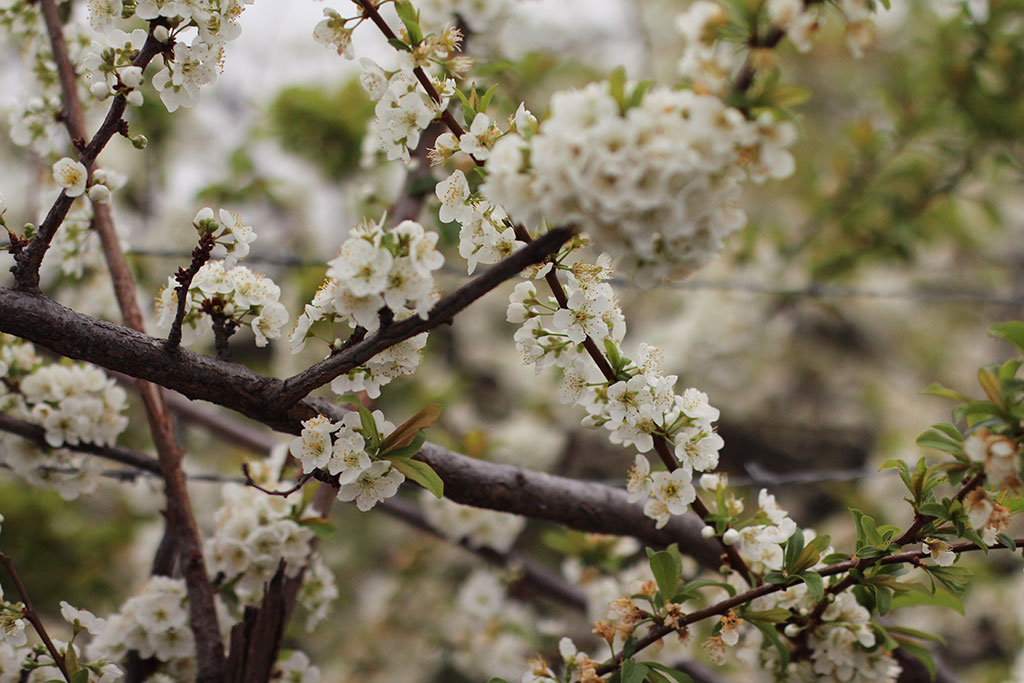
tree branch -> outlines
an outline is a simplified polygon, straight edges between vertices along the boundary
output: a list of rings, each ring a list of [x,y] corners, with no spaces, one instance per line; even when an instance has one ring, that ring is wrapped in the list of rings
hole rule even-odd
[[[450,323],[455,315],[506,280],[515,276],[525,268],[541,261],[556,250],[575,233],[573,227],[558,227],[517,251],[442,299],[432,308],[426,320],[415,316],[381,328],[375,333],[284,381],[281,392],[272,399],[276,410],[286,410],[318,387],[364,363],[375,355],[395,344],[445,323]]]
[[[14,254],[15,264],[11,269],[19,288],[31,291],[38,289],[40,264],[56,233],[75,200],[62,191],[39,226],[35,237],[28,246]],[[84,123],[80,118],[76,121],[70,121],[76,113],[81,117],[81,110],[74,81],[65,82],[65,76],[73,77],[62,36],[62,30],[53,0],[41,0],[58,70],[64,95],[71,98],[72,105],[65,103],[66,124],[73,139],[79,138],[75,131],[84,131]],[[80,153],[78,160],[90,170],[99,154],[114,135],[121,131],[124,124],[123,114],[127,106],[125,95],[115,95],[105,119],[93,137]],[[153,23],[146,41],[131,65],[143,68],[166,47],[154,38],[152,33]],[[95,204],[94,209],[99,216],[108,212],[106,205]],[[45,10],[48,5],[53,8],[52,16]],[[53,40],[54,35],[61,35],[60,43]],[[62,62],[66,63],[67,72],[60,66]]]
[[[279,393],[282,380],[262,376],[238,364],[226,363],[183,349],[173,356],[167,354],[163,341],[110,322],[95,319],[67,308],[40,295],[0,287],[0,331],[14,334],[70,358],[82,360],[169,387],[191,398],[205,400],[227,407],[281,432],[299,434],[302,421],[321,413],[337,420],[347,411],[341,406],[319,399],[304,399],[285,412],[273,410],[265,397]],[[644,516],[640,504],[629,504],[625,490],[473,459],[427,443],[418,457],[431,464],[445,482],[447,497],[456,502],[548,520],[585,531],[632,536],[652,545],[663,546],[676,542],[705,566],[718,567],[718,551],[699,535],[703,524],[694,516],[674,517],[664,529],[655,529],[652,521]]]
[[[30,622],[42,640],[44,644],[66,681],[71,680],[66,664],[65,658],[59,652],[50,638],[34,607],[29,595],[9,556],[0,551],[0,560],[4,565],[12,579],[22,599],[24,605],[23,612],[24,617]]]

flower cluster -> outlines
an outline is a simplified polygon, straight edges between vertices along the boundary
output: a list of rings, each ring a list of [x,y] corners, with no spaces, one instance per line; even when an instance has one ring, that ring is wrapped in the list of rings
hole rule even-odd
[[[32,345],[5,335],[0,337],[0,411],[43,427],[49,448],[41,449],[28,441],[16,440],[4,450],[0,462],[32,484],[53,486],[66,500],[94,490],[98,483],[99,464],[89,455],[64,449],[59,446],[86,443],[112,446],[129,421],[122,413],[127,405],[127,394],[99,369],[84,364],[62,365],[45,365]]]
[[[13,8],[8,1],[0,11],[0,31],[3,35],[5,44],[17,45],[22,55],[22,74],[19,80],[25,87],[15,106],[10,109],[9,120],[11,140],[18,146],[28,147],[44,158],[67,147],[67,136],[63,121],[63,106],[57,68],[38,6],[27,2],[15,2]],[[89,26],[81,22],[70,22],[64,26],[64,36],[70,62],[79,72],[94,36]],[[92,100],[83,82],[79,81],[79,96],[86,108]]]
[[[233,262],[248,252],[250,243],[256,235],[233,213],[221,211],[223,231],[217,234],[228,246],[229,252],[227,260],[206,262],[196,273],[186,294],[185,315],[183,319],[183,336],[187,344],[199,335],[201,321],[207,321],[225,326],[230,332],[247,323],[251,326],[258,346],[265,347],[270,339],[279,338],[289,316],[286,309],[279,301],[281,290],[271,279]],[[157,327],[165,331],[169,329],[177,314],[178,299],[177,283],[174,277],[169,277],[167,286],[162,290],[156,301]],[[212,210],[206,209],[197,214],[197,226],[212,223]]]
[[[619,347],[625,333],[625,321],[608,280],[613,276],[609,258],[603,255],[593,264],[580,260],[570,266],[559,263],[557,267],[566,275],[565,290],[568,299],[562,308],[552,296],[542,301],[533,282],[519,282],[511,296],[506,320],[522,324],[515,334],[516,343],[525,361],[539,368],[555,365],[563,369],[560,401],[582,405],[588,413],[584,425],[608,429],[611,442],[634,447],[643,454],[653,449],[655,436],[672,443],[679,468],[672,472],[651,472],[647,459],[639,455],[629,477],[629,491],[634,502],[648,497],[644,512],[664,527],[671,515],[683,514],[696,495],[691,482],[693,471],[709,471],[717,467],[718,453],[724,443],[712,426],[720,412],[709,404],[706,394],[690,387],[681,396],[675,393],[676,376],[661,374],[662,353],[655,347],[641,342],[636,363],[623,356]],[[615,373],[614,380],[599,376],[583,345],[588,338],[605,348]]]
[[[363,70],[359,81],[372,100],[376,102],[374,120],[371,126],[371,133],[377,136],[388,160],[402,159],[410,162],[410,151],[416,148],[423,130],[446,109],[455,89],[455,80],[436,78],[425,71],[440,99],[439,103],[432,99],[422,88],[414,72],[415,68],[424,66],[431,61],[447,62],[450,55],[456,51],[461,35],[457,29],[446,29],[441,36],[430,36],[412,48],[411,52],[397,50],[398,68],[388,72],[367,57],[360,60]]]
[[[435,191],[440,203],[440,221],[445,222],[455,221],[460,224],[459,254],[468,261],[468,273],[472,274],[478,264],[491,264],[496,263],[524,245],[516,239],[515,232],[504,210],[488,201],[472,196],[467,179],[462,171],[456,171],[437,185]]]
[[[127,404],[126,392],[98,368],[82,364],[68,365],[39,364],[34,370],[16,380],[18,374],[8,375],[6,391],[20,393],[20,400],[12,396],[5,404],[15,408],[12,412],[18,417],[40,424],[46,431],[46,442],[53,447],[90,443],[100,445],[113,445],[128,423],[128,419],[122,414]],[[15,363],[31,359],[34,353],[28,344]],[[14,374],[25,368],[16,366],[6,368]],[[8,364],[0,360],[0,365]]]
[[[508,552],[525,526],[525,519],[520,516],[459,504],[445,498],[437,498],[424,491],[421,497],[421,506],[426,518],[432,526],[446,537],[457,542],[464,542],[474,548],[490,548],[499,552]]]
[[[223,245],[227,252],[224,262],[224,269],[232,269],[239,260],[243,260],[249,254],[252,242],[258,237],[252,227],[246,224],[238,214],[221,208],[215,219],[213,208],[205,207],[198,211],[193,220],[193,224],[199,234],[212,236],[216,244]]]
[[[192,679],[195,674],[195,641],[190,627],[185,580],[155,575],[149,579],[138,594],[127,600],[118,612],[107,619],[107,627],[91,643],[88,651],[91,657],[120,661],[132,650],[137,651],[142,658],[155,658],[165,665],[163,669],[182,680]]]
[[[810,659],[791,663],[785,671],[783,680],[791,681],[814,680],[835,680],[853,683],[880,681],[889,683],[897,680],[902,669],[889,650],[878,646],[876,633],[871,626],[870,612],[858,603],[853,593],[845,592],[837,595],[821,615],[821,623],[807,633],[807,645],[810,651]],[[808,614],[816,605],[805,584],[798,584],[783,591],[755,599],[751,604],[751,609],[759,611],[764,609],[781,608]],[[779,670],[777,650],[771,647],[759,650],[763,665],[770,670]],[[793,637],[799,634],[799,629],[790,623],[786,636]]]
[[[128,104],[134,106],[141,106],[144,97],[139,89],[143,81],[143,69],[131,63],[148,38],[147,31],[140,28],[128,33],[119,29],[110,29],[102,39],[94,41],[92,49],[86,52],[82,65],[83,73],[91,80],[90,93],[98,99],[102,100],[116,94],[124,94]],[[99,18],[98,12],[93,12],[92,19]],[[93,2],[89,6],[95,6],[101,3]]]
[[[506,317],[509,322],[523,325],[514,333],[516,345],[526,363],[535,365],[537,370],[551,366],[564,367],[565,373],[560,396],[563,403],[577,402],[591,385],[589,360],[583,347],[587,336],[599,344],[609,343],[617,347],[626,333],[625,320],[611,285],[606,282],[612,275],[607,258],[601,257],[595,265],[580,261],[565,270],[566,280],[567,308],[561,308],[552,296],[542,301],[533,282],[520,282],[511,295]]]
[[[274,576],[281,562],[285,562],[285,576],[294,577],[312,562],[310,542],[315,537],[311,528],[298,524],[302,511],[285,498],[266,495],[253,488],[229,483],[222,488],[222,504],[214,516],[215,528],[206,542],[206,556],[210,573],[221,577],[243,603],[256,604],[262,597],[263,587]],[[330,572],[325,567],[327,579],[320,582],[324,593],[337,592]]]
[[[753,571],[762,573],[782,569],[784,556],[783,545],[793,534],[797,528],[796,524],[776,502],[775,497],[762,488],[758,496],[758,513],[739,530],[731,529],[724,534],[723,539],[726,543],[735,545],[741,557]],[[713,490],[724,490],[724,479],[708,474],[709,479],[701,482],[702,488]],[[742,510],[742,506],[735,501],[729,505],[731,514],[738,515]]]
[[[175,111],[179,106],[192,107],[198,102],[200,88],[215,81],[223,60],[226,43],[240,36],[241,30],[238,21],[245,5],[251,4],[253,0],[229,0],[213,3],[200,2],[193,0],[144,0],[136,4],[135,16],[145,20],[154,20],[162,17],[177,22],[172,35],[157,27],[153,35],[164,42],[173,39],[172,59],[164,59],[164,68],[153,76],[152,82],[168,111]],[[181,38],[182,31],[193,26],[198,30],[187,45]]]
[[[382,220],[376,223],[367,221],[353,229],[337,257],[328,262],[327,278],[298,319],[289,339],[293,352],[301,351],[311,334],[311,327],[319,321],[347,323],[352,328],[360,327],[371,332],[379,329],[382,314],[387,313],[392,320],[402,320],[414,315],[426,318],[430,309],[440,296],[432,274],[444,264],[444,256],[436,249],[438,234],[413,221],[404,221],[390,229],[384,229]],[[380,387],[397,377],[412,374],[420,362],[420,352],[427,341],[426,332],[392,346],[362,365],[335,379],[331,387],[339,394],[366,390],[372,398],[379,396]]]
[[[355,502],[359,510],[366,511],[385,499],[394,496],[405,477],[387,460],[372,458],[380,444],[380,434],[394,432],[394,425],[385,419],[380,410],[372,412],[372,426],[367,423],[359,412],[349,412],[337,423],[321,415],[304,421],[301,435],[291,442],[288,450],[300,463],[304,473],[322,470],[339,479],[338,500]]]
[[[724,238],[743,225],[746,217],[737,204],[746,165],[753,180],[784,177],[793,171],[793,160],[785,149],[795,138],[792,123],[776,121],[767,113],[752,123],[740,111],[724,104],[718,97],[660,87],[644,92],[637,90],[625,107],[608,83],[594,83],[582,89],[556,93],[551,99],[551,115],[534,135],[507,134],[495,143],[488,160],[488,176],[481,189],[486,197],[526,224],[578,224],[590,232],[598,246],[608,251],[643,284],[683,277],[702,265],[721,249]]]
[[[452,657],[459,670],[477,674],[477,676],[494,674],[510,676],[521,670],[522,664],[533,648],[533,644],[523,635],[530,633],[537,617],[526,605],[507,599],[505,581],[493,570],[477,569],[462,582],[456,600],[457,609],[446,621],[452,644],[456,647]]]

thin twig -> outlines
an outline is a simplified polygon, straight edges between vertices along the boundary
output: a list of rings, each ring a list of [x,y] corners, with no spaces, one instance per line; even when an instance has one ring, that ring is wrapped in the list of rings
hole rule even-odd
[[[245,484],[271,496],[287,497],[303,488],[308,481],[313,478],[311,474],[304,474],[297,479],[295,486],[283,491],[276,491],[265,488],[256,482],[251,476],[248,463],[243,463],[241,467],[245,480]]]
[[[39,283],[39,269],[44,256],[75,200],[62,191],[37,229],[36,235],[27,247],[14,254],[16,263],[11,269],[19,288],[29,291],[37,290]],[[114,135],[123,131],[124,122],[123,115],[128,104],[125,95],[115,95],[105,119],[93,137],[79,154],[79,161],[90,171],[99,154]],[[131,64],[144,69],[155,56],[164,50],[165,46],[154,38],[152,28],[158,24],[152,21],[149,36]],[[40,0],[50,36],[62,35],[62,30],[56,10],[50,12],[44,10],[48,5],[55,8],[55,0]],[[76,131],[84,131],[84,122],[80,119],[71,122],[75,112],[81,112],[81,105],[65,104],[66,125],[73,140],[78,139],[79,135]],[[62,92],[73,101],[77,102],[77,90],[73,80],[69,83],[64,83],[65,70],[59,68],[58,75],[62,80]],[[68,62],[66,45],[62,42],[51,42],[56,63]],[[98,215],[109,214],[105,204],[95,204],[94,210]]]
[[[4,553],[0,551],[0,560],[4,565],[12,579],[21,597],[24,606],[23,615],[32,625],[40,637],[66,681],[71,681],[66,665],[65,657],[61,655],[50,638],[32,603],[30,596],[15,568],[11,558]]]
[[[191,261],[187,269],[180,268],[175,275],[175,279],[178,284],[176,288],[177,299],[175,316],[168,333],[167,344],[169,350],[176,350],[180,345],[182,334],[182,327],[185,315],[189,289],[194,278],[204,264],[208,261],[216,241],[210,232],[204,232],[191,255]]]

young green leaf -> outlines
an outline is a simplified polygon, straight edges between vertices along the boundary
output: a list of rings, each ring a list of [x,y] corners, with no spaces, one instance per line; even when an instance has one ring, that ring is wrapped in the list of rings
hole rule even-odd
[[[661,551],[649,555],[649,561],[650,567],[662,595],[668,598],[674,595],[678,587],[679,579],[679,570],[677,562],[668,551]]]
[[[916,659],[922,662],[928,672],[930,681],[934,681],[936,677],[936,666],[931,652],[925,647],[919,644],[913,642],[905,638],[897,637],[894,638],[900,643],[900,649]]]
[[[426,463],[416,460],[405,458],[392,458],[385,456],[385,459],[389,459],[393,467],[410,479],[416,482],[439,498],[443,498],[443,482],[434,470]]]
[[[755,620],[751,620],[748,616],[748,621],[761,631],[764,636],[766,642],[774,646],[778,652],[779,656],[779,667],[783,670],[788,666],[789,660],[789,651],[785,644],[781,639],[773,624]],[[787,617],[789,616],[787,610]]]
[[[822,577],[814,571],[805,571],[799,575],[808,586],[808,592],[816,602],[821,600],[824,596],[824,585]]]
[[[418,12],[408,0],[397,0],[395,3],[395,8],[408,33],[413,47],[417,46],[423,39],[423,34],[419,24],[419,19]]]
[[[663,664],[648,661],[650,662],[644,662],[645,665],[652,669],[665,674],[678,683],[694,683],[694,679],[686,673],[676,670]]]
[[[644,665],[636,662],[630,659],[623,662],[621,669],[621,679],[622,683],[642,683],[646,677],[649,669]]]
[[[1004,340],[1016,346],[1020,351],[1024,352],[1024,322],[1018,321],[1006,321],[1008,322],[997,323],[990,326],[986,332],[991,335]]]

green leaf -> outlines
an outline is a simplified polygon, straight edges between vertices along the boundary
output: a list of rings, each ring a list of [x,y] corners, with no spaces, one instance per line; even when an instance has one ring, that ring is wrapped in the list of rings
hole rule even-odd
[[[783,566],[786,572],[794,573],[792,569],[804,548],[804,538],[801,529],[797,528],[787,541],[786,544]]]
[[[816,603],[824,597],[824,585],[822,577],[814,571],[805,571],[799,575],[807,585],[809,593]]]
[[[376,452],[381,442],[381,437],[377,428],[375,420],[372,414],[356,397],[351,401],[356,407],[359,413],[361,422],[361,430],[364,437],[369,439],[371,453]]]
[[[834,552],[822,558],[822,562],[827,565],[835,564],[846,561],[850,558],[848,554],[839,552]]]
[[[964,593],[972,575],[971,571],[965,567],[959,566],[942,567],[930,565],[923,567],[928,573],[942,584],[945,588],[958,597],[961,597]]]
[[[395,8],[400,18],[407,30],[413,46],[417,46],[423,39],[423,34],[419,24],[419,18],[418,13],[413,6],[408,0],[397,0],[395,3]]]
[[[495,84],[486,90],[484,94],[480,99],[478,111],[482,112],[486,111],[499,85]]]
[[[760,630],[764,636],[765,640],[772,644],[778,652],[780,661],[778,665],[782,671],[788,666],[789,660],[789,651],[772,624],[754,620],[750,620],[748,616],[748,621]]]
[[[986,332],[991,335],[1013,344],[1019,350],[1024,352],[1024,322],[1018,321],[1008,321],[991,325]]]
[[[1004,533],[997,534],[997,541],[1002,545],[1008,549],[1012,551],[1016,551],[1016,544],[1013,538],[1008,535]]]
[[[889,625],[886,627],[889,632],[918,639],[937,642],[945,644],[945,640],[942,636],[917,629],[901,626]]]
[[[621,672],[621,679],[622,683],[642,683],[647,676],[648,669],[645,665],[637,663],[632,660],[627,660],[622,663]]]
[[[985,418],[997,416],[1001,414],[1000,408],[995,404],[990,401],[973,400],[961,404],[954,407],[953,412],[954,419],[957,421],[970,418],[968,421],[972,426],[977,422]]]
[[[690,591],[708,586],[715,586],[723,589],[733,598],[736,594],[736,590],[735,586],[725,582],[707,579],[698,579],[688,582],[683,585],[683,590]]]
[[[893,609],[921,606],[935,606],[953,610],[962,615],[966,613],[959,597],[948,592],[943,591],[927,594],[916,592],[900,593],[893,598]]]
[[[876,607],[881,616],[885,616],[891,611],[894,594],[891,589],[881,586],[876,586],[874,591]]]
[[[951,399],[959,402],[970,400],[970,397],[948,388],[940,384],[934,382],[921,392],[926,395],[931,395],[943,398]]]
[[[387,41],[390,45],[398,50],[402,51],[411,52],[412,48],[407,44],[403,41],[397,38],[389,38]]]
[[[995,373],[991,371],[988,367],[984,367],[978,370],[978,380],[980,385],[986,394],[990,401],[1001,409],[1005,409],[1005,405],[1002,394],[1000,383]]]
[[[390,460],[393,467],[410,479],[416,482],[439,498],[443,498],[443,482],[430,465],[421,461],[411,459],[399,458],[394,459],[386,458]]]
[[[781,623],[786,621],[793,615],[789,610],[779,607],[775,607],[767,610],[757,611],[747,611],[742,616],[749,621],[757,621],[771,623]]]
[[[675,594],[677,590],[680,576],[678,563],[669,551],[660,551],[649,555],[649,564],[659,589],[664,597],[669,598]]]
[[[336,525],[325,517],[311,517],[302,519],[298,522],[312,531],[317,538],[326,538],[334,534],[337,529]]]
[[[956,455],[962,455],[962,445],[959,441],[954,441],[947,436],[933,429],[922,433],[916,440],[916,444],[924,448],[931,448],[944,451]]]
[[[678,683],[694,683],[694,679],[686,673],[676,670],[663,664],[648,661],[650,662],[643,662],[645,666],[663,673],[670,677]]]
[[[900,649],[920,661],[928,671],[930,680],[934,681],[936,676],[936,668],[934,660],[931,653],[926,647],[902,638],[896,637],[896,639],[900,644]]]
[[[411,418],[398,427],[379,445],[382,453],[394,448],[399,448],[409,445],[418,433],[430,427],[439,417],[442,409],[440,404],[433,403],[426,406]]]
[[[410,458],[418,453],[426,439],[425,432],[419,432],[413,439],[409,445],[401,448],[396,448],[385,453],[381,457],[392,459],[399,458]]]
[[[505,679],[498,677],[493,677],[489,679],[487,683],[508,683]]]
[[[70,675],[70,683],[89,683],[89,670],[84,668],[80,668]]]
[[[611,73],[608,78],[610,95],[620,106],[620,111],[624,109],[625,101],[625,94],[626,72],[624,66],[617,66]]]

